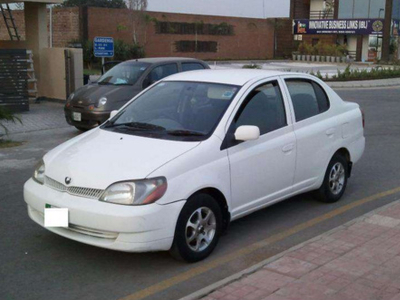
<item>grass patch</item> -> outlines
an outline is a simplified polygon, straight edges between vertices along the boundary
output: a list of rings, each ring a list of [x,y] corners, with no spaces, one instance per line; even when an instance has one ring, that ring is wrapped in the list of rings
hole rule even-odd
[[[84,69],[84,75],[101,75],[101,69]]]
[[[26,142],[18,142],[10,140],[6,140],[0,139],[0,149],[16,147],[23,145]]]

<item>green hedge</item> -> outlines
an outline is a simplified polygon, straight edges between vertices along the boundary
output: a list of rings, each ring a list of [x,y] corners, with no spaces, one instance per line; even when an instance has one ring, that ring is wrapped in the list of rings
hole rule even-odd
[[[115,40],[114,45],[114,52],[115,54],[113,58],[107,60],[119,61],[123,61],[132,59],[136,59],[145,57],[144,49],[142,46],[126,43],[121,40]],[[70,44],[79,45],[80,43],[83,52],[84,69],[101,68],[101,58],[94,57],[93,46],[93,41],[89,40],[74,40],[70,42]]]

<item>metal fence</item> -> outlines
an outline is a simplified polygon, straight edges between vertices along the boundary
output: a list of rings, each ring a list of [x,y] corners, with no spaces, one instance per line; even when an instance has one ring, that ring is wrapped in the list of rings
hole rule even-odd
[[[31,64],[30,59],[31,59],[26,50],[20,49],[0,49],[0,106],[6,107],[12,111],[25,111],[29,110],[28,75],[29,67]]]

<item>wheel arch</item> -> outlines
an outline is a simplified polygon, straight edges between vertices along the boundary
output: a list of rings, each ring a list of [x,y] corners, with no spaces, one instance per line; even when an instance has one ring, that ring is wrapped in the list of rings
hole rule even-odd
[[[343,147],[336,151],[332,157],[336,155],[340,155],[345,158],[348,163],[348,176],[350,179],[351,175],[352,167],[353,163],[352,163],[350,151],[347,148]]]
[[[225,232],[229,225],[231,217],[229,210],[228,203],[226,198],[224,194],[219,190],[215,188],[209,187],[207,187],[197,191],[191,195],[188,199],[189,202],[193,197],[194,196],[200,194],[205,194],[209,195],[214,198],[217,203],[221,209],[223,220],[223,232],[224,230]]]

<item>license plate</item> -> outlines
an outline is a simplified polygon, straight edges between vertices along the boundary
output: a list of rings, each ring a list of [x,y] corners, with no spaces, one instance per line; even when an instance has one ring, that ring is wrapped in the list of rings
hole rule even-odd
[[[44,213],[44,217],[45,221],[44,223],[45,227],[68,227],[69,220],[69,216],[68,209],[66,208],[57,208],[51,207],[53,208],[47,208],[51,205],[46,204]]]
[[[82,120],[81,115],[81,113],[75,112],[72,113],[72,118],[74,121],[78,121],[79,122]]]

